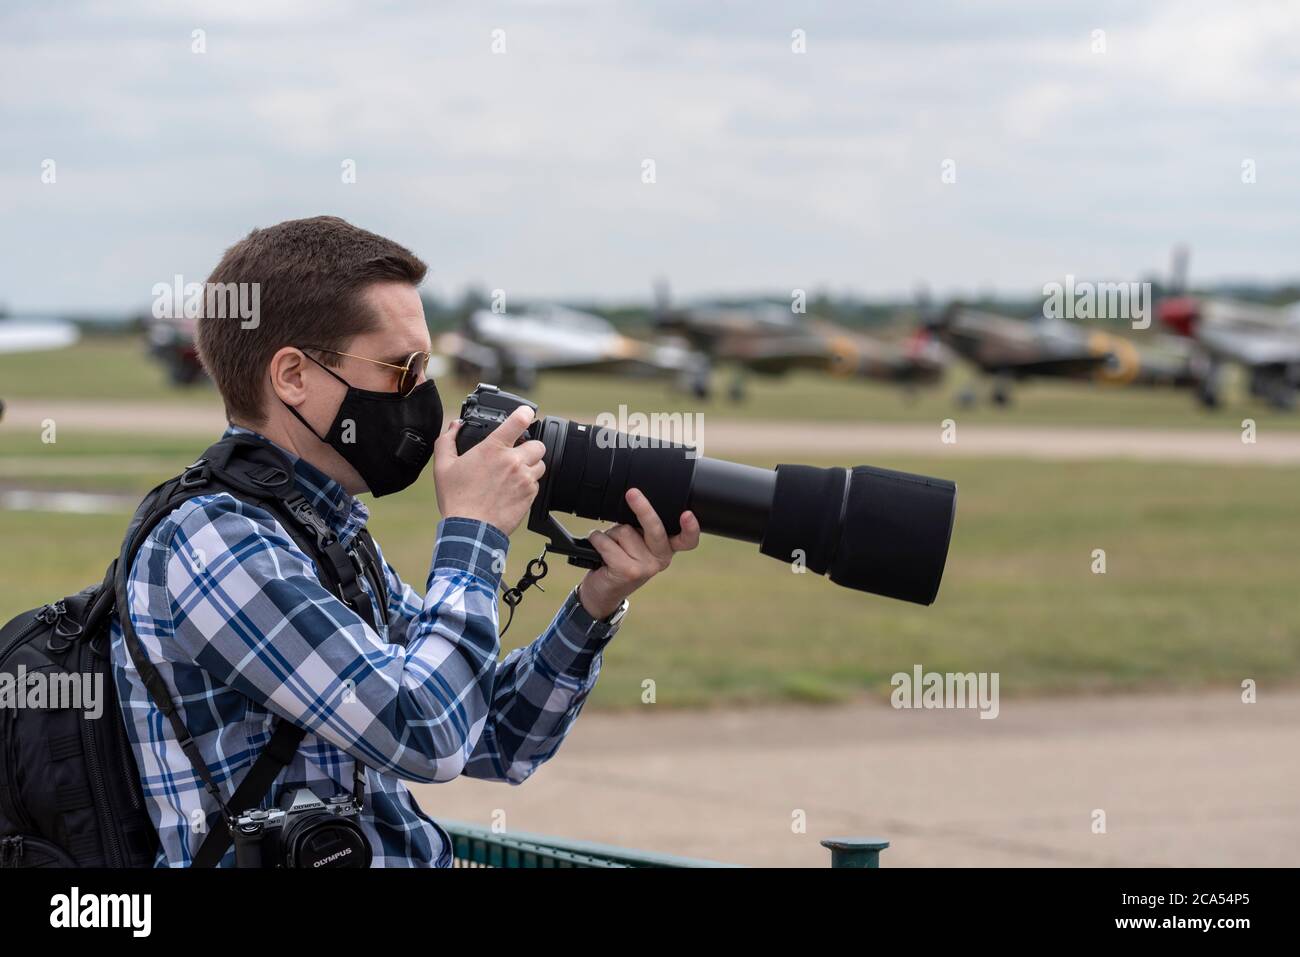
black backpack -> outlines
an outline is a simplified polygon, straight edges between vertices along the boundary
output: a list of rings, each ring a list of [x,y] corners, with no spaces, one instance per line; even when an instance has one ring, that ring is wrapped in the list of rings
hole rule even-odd
[[[293,465],[279,449],[251,435],[225,436],[180,475],[157,486],[145,497],[130,523],[119,556],[111,563],[103,581],[69,597],[22,614],[0,628],[0,867],[151,867],[159,844],[145,801],[118,700],[109,653],[110,617],[125,607],[126,579],[136,553],[155,526],[189,498],[223,492],[270,511],[316,564],[322,583],[378,629],[387,607],[385,579],[372,538],[363,528],[348,551],[293,485]],[[228,802],[222,798],[184,725],[163,680],[146,656],[127,615],[121,617],[125,643],[150,696],[171,723],[174,734],[221,808],[244,811],[259,804],[306,734],[304,729],[279,720],[269,743]],[[88,719],[84,707],[5,707],[4,688],[21,697],[33,675],[47,687],[57,682],[102,682],[102,716]],[[215,866],[231,843],[227,827],[213,826],[198,853],[193,866]],[[365,575],[378,602],[373,604],[358,582]]]

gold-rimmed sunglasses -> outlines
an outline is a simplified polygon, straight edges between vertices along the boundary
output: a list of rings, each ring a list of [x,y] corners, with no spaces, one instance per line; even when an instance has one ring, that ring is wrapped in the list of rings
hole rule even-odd
[[[322,352],[340,356],[358,359],[397,370],[399,374],[396,392],[404,397],[410,394],[424,378],[432,356],[430,352],[412,352],[401,365],[371,358],[314,346],[302,346],[301,349]]]

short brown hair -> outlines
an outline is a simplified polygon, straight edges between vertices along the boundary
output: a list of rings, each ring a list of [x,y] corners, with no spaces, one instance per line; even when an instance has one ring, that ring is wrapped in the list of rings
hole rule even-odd
[[[205,317],[198,322],[197,345],[201,361],[221,393],[229,419],[259,423],[265,420],[261,405],[262,385],[270,359],[282,347],[310,345],[339,350],[355,336],[375,328],[376,317],[361,304],[360,293],[376,281],[400,281],[418,285],[427,271],[426,264],[403,246],[351,224],[338,217],[321,216],[255,229],[228,249],[208,279],[208,283],[258,283],[259,309],[256,323],[243,323],[237,318]],[[333,365],[340,361],[326,353],[321,360]]]

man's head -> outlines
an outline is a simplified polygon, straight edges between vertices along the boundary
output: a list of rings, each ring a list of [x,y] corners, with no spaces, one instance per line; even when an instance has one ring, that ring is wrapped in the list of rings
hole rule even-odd
[[[389,365],[401,365],[414,352],[427,352],[431,346],[418,290],[427,266],[405,247],[334,217],[314,217],[257,229],[228,249],[209,278],[208,283],[258,283],[259,312],[252,324],[236,318],[203,318],[198,325],[198,353],[222,395],[230,422],[257,430],[321,468],[355,494],[367,485],[340,454],[319,440],[328,432],[348,388],[341,379],[358,389],[393,393],[400,373]],[[310,425],[310,430],[286,407],[290,407]]]

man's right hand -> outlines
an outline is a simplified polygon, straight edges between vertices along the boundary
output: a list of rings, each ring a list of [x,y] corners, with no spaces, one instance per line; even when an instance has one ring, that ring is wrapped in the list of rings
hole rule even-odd
[[[525,517],[538,491],[538,483],[545,469],[542,459],[546,448],[539,440],[530,440],[517,446],[514,444],[534,419],[533,409],[521,405],[496,429],[463,455],[458,454],[455,439],[462,422],[454,420],[436,441],[434,455],[434,477],[439,511],[443,517],[460,517],[483,521],[510,535]]]

